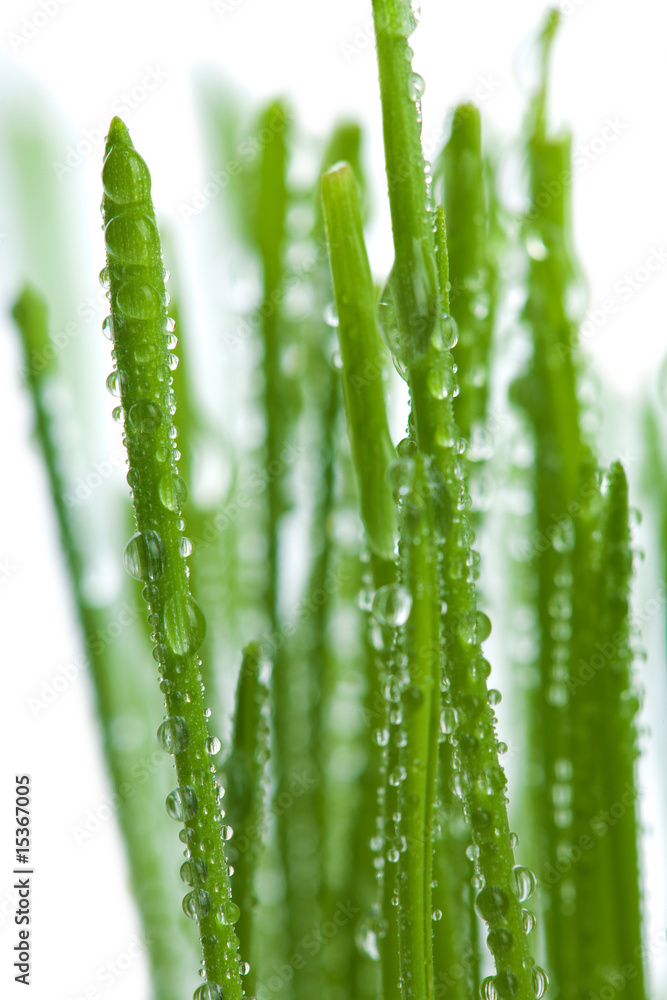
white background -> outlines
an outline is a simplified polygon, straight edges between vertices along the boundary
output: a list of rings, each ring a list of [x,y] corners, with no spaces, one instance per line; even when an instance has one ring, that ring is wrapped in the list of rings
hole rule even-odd
[[[31,2],[4,1],[0,15],[0,115],[5,116],[23,100],[42,102],[55,131],[55,158],[83,142],[84,155],[63,181],[63,192],[79,206],[68,215],[62,247],[79,246],[76,269],[83,297],[96,294],[96,275],[104,261],[99,216],[102,135],[112,114],[151,71],[165,79],[152,92],[135,90],[134,107],[123,115],[137,146],[153,169],[155,204],[187,248],[193,239],[182,213],[208,178],[192,80],[204,66],[228,78],[253,101],[280,94],[289,98],[305,129],[323,136],[339,115],[358,116],[370,130],[369,165],[374,172],[378,221],[370,237],[373,266],[381,276],[392,262],[382,174],[378,92],[370,22],[370,0],[221,0],[219,12],[209,0],[181,3],[152,0],[78,0]],[[30,440],[30,414],[19,382],[17,344],[3,314],[24,272],[43,276],[48,286],[48,265],[27,261],[3,187],[0,191],[0,327],[0,418],[3,429],[3,482],[0,532],[0,619],[4,665],[0,714],[0,983],[11,979],[10,798],[14,772],[31,772],[35,788],[34,999],[65,1000],[82,995],[106,963],[125,953],[137,928],[126,889],[124,864],[114,824],[108,821],[85,850],[75,845],[70,828],[108,795],[86,681],[79,677],[48,712],[35,719],[27,700],[80,650],[43,477]],[[570,4],[554,57],[552,121],[572,128],[575,149],[586,164],[574,177],[575,244],[590,282],[591,310],[610,297],[620,303],[616,314],[597,324],[589,346],[595,365],[617,400],[605,413],[604,462],[634,448],[636,403],[655,389],[656,373],[667,346],[667,267],[663,267],[627,301],[620,301],[614,284],[643,264],[654,247],[667,249],[665,186],[665,82],[667,14],[654,0],[585,0]],[[422,26],[414,36],[415,67],[428,81],[423,104],[425,141],[441,129],[447,109],[491,80],[493,92],[482,104],[489,134],[517,137],[525,104],[521,55],[546,6],[534,1],[445,3],[423,0]],[[103,1000],[138,1000],[149,996],[144,964],[136,960],[114,986],[102,991]],[[91,375],[91,412],[109,434],[109,401]],[[94,323],[85,350],[93,353],[93,370],[104,375],[105,346]],[[657,854],[648,862],[648,880],[657,890],[666,880]],[[609,118],[621,125],[614,143],[598,143]],[[664,731],[665,709],[655,705],[649,724]],[[652,934],[664,929],[664,914],[656,897]],[[665,803],[663,790],[648,811],[653,822]],[[664,932],[655,960],[664,967]],[[643,589],[651,590],[651,559]],[[658,649],[662,624],[653,623]]]

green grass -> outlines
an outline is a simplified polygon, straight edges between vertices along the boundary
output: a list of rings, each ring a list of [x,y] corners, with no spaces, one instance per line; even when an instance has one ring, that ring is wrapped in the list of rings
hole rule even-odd
[[[568,136],[551,136],[546,109],[548,57],[558,18],[551,16],[539,40],[544,70],[528,109],[525,133],[527,210],[516,243],[503,215],[478,108],[460,104],[431,174],[421,144],[422,79],[414,71],[409,40],[417,21],[407,0],[373,0],[394,263],[380,291],[365,244],[368,196],[360,130],[353,122],[337,126],[306,189],[294,189],[288,168],[302,141],[283,102],[272,102],[257,119],[258,151],[230,184],[231,210],[219,213],[236,244],[252,255],[262,279],[248,350],[227,355],[232,381],[244,382],[245,413],[262,427],[253,447],[236,446],[234,428],[217,426],[198,396],[187,320],[189,291],[174,274],[170,307],[148,168],[118,117],[110,123],[102,172],[110,336],[114,369],[107,380],[123,429],[135,526],[124,563],[145,598],[148,617],[121,649],[89,650],[108,769],[116,791],[124,787],[136,761],[120,755],[110,735],[118,715],[133,714],[173,760],[176,786],[165,799],[158,777],[143,796],[129,796],[119,813],[137,904],[148,937],[155,998],[291,1000],[478,1000],[535,1000],[546,993],[564,1000],[618,993],[640,1000],[647,996],[636,779],[638,684],[633,663],[630,602],[632,559],[628,486],[621,463],[600,470],[580,399],[582,373],[570,292],[578,276],[571,237]],[[475,546],[478,533],[495,554],[503,547],[479,497],[490,456],[489,406],[495,382],[496,332],[508,252],[523,259],[526,298],[520,322],[531,351],[510,387],[510,403],[535,463],[510,474],[532,501],[522,530],[535,541],[493,578]],[[87,554],[64,502],[67,471],[44,399],[45,381],[62,377],[56,364],[36,370],[50,340],[46,305],[26,288],[13,309],[25,350],[27,380],[83,637],[114,613],[89,606],[83,584]],[[484,608],[495,587],[517,595],[537,623],[529,690],[512,669],[503,674],[504,693],[520,711],[529,742],[509,787],[495,711],[501,697],[484,651],[492,626]],[[232,485],[217,506],[187,493],[206,448],[224,451]],[[215,157],[228,162],[240,125],[219,94],[204,99]],[[392,441],[394,390],[399,375],[407,387],[406,436]],[[185,894],[180,915],[171,870],[179,865]],[[199,986],[189,916],[197,928],[202,961]],[[133,668],[141,659],[153,667],[153,687]],[[292,303],[294,290],[310,302],[301,312]],[[179,845],[166,813],[181,826]]]

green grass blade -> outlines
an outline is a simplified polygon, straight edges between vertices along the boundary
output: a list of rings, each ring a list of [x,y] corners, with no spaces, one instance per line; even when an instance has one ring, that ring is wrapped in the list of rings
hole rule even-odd
[[[256,961],[259,950],[253,919],[258,903],[255,887],[256,874],[264,843],[266,762],[269,756],[268,690],[261,676],[262,662],[261,652],[257,644],[250,644],[244,651],[238,682],[231,752],[222,769],[226,777],[226,817],[234,832],[229,848],[229,859],[234,868],[233,884],[235,897],[242,911],[236,929],[249,960],[250,968],[244,981],[246,995],[255,995],[257,982]]]
[[[170,356],[167,344],[166,295],[159,237],[150,195],[150,175],[120,119],[113,118],[107,139],[103,172],[107,269],[115,363],[108,387],[119,396],[125,416],[125,435],[137,529],[125,552],[126,568],[145,584],[144,593],[155,629],[156,651],[168,716],[160,730],[160,743],[174,756],[178,787],[167,800],[168,812],[183,823],[189,856],[184,878],[193,887],[184,900],[184,911],[198,922],[207,984],[208,993],[217,1000],[224,988],[228,1000],[239,1000],[242,994],[237,939],[233,926],[240,912],[231,898],[228,870],[221,833],[222,820],[218,787],[210,757],[212,746],[207,728],[198,651],[205,632],[205,620],[190,592],[179,521],[185,492],[174,454]]]
[[[453,381],[452,358],[447,349],[453,345],[452,324],[444,317],[437,282],[436,251],[432,220],[427,208],[425,169],[420,139],[419,115],[407,41],[401,27],[405,7],[392,0],[375,0],[374,8],[383,110],[386,160],[396,259],[391,285],[397,321],[399,361],[405,369],[412,402],[412,432],[417,449],[430,460],[427,472],[435,528],[442,549],[443,571],[440,595],[448,607],[443,619],[445,676],[449,684],[450,703],[458,715],[453,740],[457,761],[456,781],[473,831],[473,845],[478,854],[479,872],[485,883],[477,898],[477,908],[489,926],[489,944],[494,953],[496,974],[491,983],[500,995],[530,1000],[534,995],[530,952],[524,931],[505,799],[505,775],[499,763],[493,711],[487,700],[485,662],[479,645],[488,632],[488,619],[477,611],[473,574],[468,571],[472,533],[464,514],[466,495],[455,460],[458,435],[452,412]],[[400,479],[411,478],[410,460],[407,456]],[[421,309],[415,308],[414,289],[421,288]],[[422,766],[428,769],[431,762],[422,759]]]
[[[119,612],[90,606],[83,587],[85,566],[71,511],[66,502],[67,491],[61,472],[62,463],[44,396],[47,383],[58,374],[50,339],[46,303],[28,286],[17,299],[12,312],[23,342],[26,379],[34,407],[36,438],[43,456],[69,576],[94,689],[106,761],[118,804],[118,820],[127,850],[132,886],[146,936],[149,959],[157,1000],[179,1000],[191,972],[186,963],[196,955],[175,909],[179,897],[171,889],[169,846],[165,841],[159,774],[145,787],[147,769],[154,770],[154,727],[160,709],[157,693],[133,667],[137,653],[136,636],[127,636],[127,625],[112,647],[100,638],[116,634]],[[136,735],[131,753],[119,746],[113,735],[119,721],[130,722]]]
[[[491,344],[494,316],[492,307],[494,298],[493,273],[489,260],[489,227],[480,112],[474,105],[458,106],[454,113],[450,138],[443,152],[439,170],[444,176],[444,190],[447,221],[447,238],[450,262],[449,270],[451,313],[458,326],[459,339],[453,354],[462,374],[461,391],[454,406],[457,423],[464,439],[471,443],[473,431],[478,432],[485,422],[488,398]]]

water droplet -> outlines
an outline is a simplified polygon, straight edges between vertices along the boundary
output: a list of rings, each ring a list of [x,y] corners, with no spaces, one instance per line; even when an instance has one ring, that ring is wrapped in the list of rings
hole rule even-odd
[[[335,302],[331,302],[325,307],[323,317],[326,324],[333,328],[337,328],[339,325],[339,319],[336,308]]]
[[[398,458],[390,463],[387,470],[387,480],[392,492],[394,499],[398,502],[407,496],[411,491],[414,483],[415,471],[416,466],[414,460],[406,457],[407,458]]]
[[[447,734],[453,733],[456,727],[457,719],[457,714],[455,709],[451,707],[447,707],[442,710],[440,717],[440,728],[442,733]]]
[[[379,624],[391,627],[400,627],[408,621],[412,606],[412,597],[405,588],[397,584],[382,586],[377,592],[373,602],[373,613]]]
[[[480,995],[483,1000],[497,1000],[498,996],[495,983],[495,977],[489,976],[482,980],[480,984]]]
[[[380,296],[377,318],[380,336],[392,356],[395,365],[402,378],[406,379],[406,374],[400,364],[400,336],[397,316],[393,294],[391,290],[391,274]]]
[[[102,330],[103,334],[109,341],[113,342],[114,336],[114,329],[112,317],[109,314],[103,321],[102,326]]]
[[[147,583],[159,580],[163,574],[165,566],[165,554],[163,542],[156,531],[150,529],[145,532],[138,532],[129,540],[124,553],[124,561],[127,571],[136,579],[141,580]]]
[[[549,984],[548,976],[545,970],[539,966],[535,965],[532,970],[532,985],[536,1000],[541,1000],[545,993]]]
[[[525,902],[535,893],[537,885],[536,877],[530,869],[524,866],[514,866],[513,873],[515,888],[519,902]]]
[[[144,160],[133,148],[117,147],[111,149],[105,159],[102,174],[102,180],[105,193],[108,198],[120,204],[128,204],[146,200],[150,196],[151,184],[150,173]]]
[[[203,641],[206,634],[206,622],[202,611],[197,603],[187,594],[175,594],[166,602],[163,622],[169,644],[173,652],[180,656],[184,656],[195,652]]]
[[[195,857],[185,861],[180,869],[180,876],[182,881],[189,886],[196,886],[200,885],[206,880],[208,872],[206,862],[200,858]]]
[[[198,804],[195,789],[189,786],[180,786],[169,793],[166,799],[166,808],[168,815],[172,818],[177,820],[186,821],[194,817],[197,811]]]
[[[535,914],[529,910],[524,908],[521,912],[524,932],[527,934],[533,931],[537,923]]]
[[[393,787],[397,787],[405,780],[407,773],[404,766],[398,766],[390,773],[388,778],[389,784]]]
[[[553,535],[552,542],[554,550],[560,553],[567,553],[573,551],[575,544],[575,530],[573,521],[569,518],[563,518],[552,530]]]
[[[442,918],[443,914],[441,909],[434,909],[432,912],[432,920],[435,922],[439,922]]]
[[[187,500],[188,494],[187,487],[184,481],[176,472],[170,471],[163,476],[160,480],[158,490],[160,498],[165,507],[172,512],[179,513]]]
[[[487,640],[491,634],[492,628],[491,622],[488,616],[484,612],[478,611],[476,615],[476,626],[477,642],[483,642]]]
[[[189,557],[192,553],[193,549],[193,545],[191,540],[186,537],[181,537],[179,544],[179,552],[182,557],[185,558]]]
[[[234,832],[232,827],[229,825],[223,825],[220,830],[222,841],[229,841],[232,837]]]
[[[428,390],[435,399],[446,399],[451,395],[453,386],[453,377],[450,364],[445,357],[439,355],[435,359],[432,367],[427,376],[427,382]]]
[[[494,955],[505,955],[511,950],[514,944],[514,937],[508,929],[501,927],[491,929],[487,938],[487,943],[490,950]]]
[[[448,351],[453,349],[457,345],[459,333],[456,321],[452,315],[445,313],[442,318],[440,333],[443,349]]]
[[[130,281],[121,286],[116,295],[116,306],[127,318],[139,320],[151,320],[157,317],[164,307],[162,294],[152,285],[141,281]]]
[[[250,964],[244,961],[240,961],[238,969],[241,976],[245,976],[249,974],[250,970]]]
[[[109,374],[106,380],[106,386],[107,390],[112,396],[119,397],[121,396],[122,380],[118,372],[114,371]]]
[[[156,224],[148,215],[136,215],[134,211],[130,210],[121,213],[110,220],[106,227],[105,234],[106,246],[109,253],[118,258],[125,265],[136,265],[147,266],[156,258],[159,246],[159,239]]]
[[[377,745],[383,747],[389,745],[390,735],[389,730],[385,728],[381,729],[376,729],[374,733],[374,738]]]
[[[221,923],[225,925],[231,925],[236,923],[240,916],[240,909],[235,903],[228,899],[223,905],[221,909],[220,916]]]
[[[540,262],[546,260],[549,254],[548,249],[539,235],[531,234],[526,238],[526,249],[529,256],[534,260]]]
[[[129,422],[132,429],[141,434],[151,434],[155,432],[159,426],[162,420],[162,411],[158,404],[150,400],[140,400],[131,407],[129,413]]]
[[[220,986],[212,981],[199,986],[194,992],[193,996],[193,1000],[223,1000],[223,992]]]
[[[182,751],[186,748],[188,741],[188,731],[185,719],[179,716],[174,716],[165,720],[159,727],[157,731],[157,737],[159,745],[166,753],[174,755]]]
[[[173,371],[176,370],[179,364],[179,360],[178,356],[172,353],[169,353],[167,359],[169,368]]]
[[[210,911],[211,907],[211,899],[209,893],[202,889],[195,889],[184,897],[182,905],[183,911],[189,918],[197,922],[207,915]]]
[[[373,916],[369,914],[360,921],[355,931],[355,942],[359,951],[373,962],[378,962],[380,959],[380,953],[378,939],[378,921]]]
[[[412,72],[408,79],[408,93],[411,100],[416,102],[421,99],[425,91],[425,80],[417,73]]]
[[[100,284],[103,288],[108,289],[110,284],[110,271],[108,267],[104,267],[99,273],[99,280]]]
[[[207,739],[205,745],[206,752],[212,755],[219,753],[221,746],[221,742],[219,738],[214,736]]]
[[[509,898],[506,892],[500,886],[485,886],[476,897],[476,907],[481,917],[489,923],[496,923],[504,918],[509,911]]]
[[[502,696],[501,692],[496,689],[489,689],[487,698],[489,705],[493,706],[497,706],[502,700]]]
[[[112,411],[112,419],[115,421],[120,423],[123,419],[124,411],[122,406],[116,406]]]

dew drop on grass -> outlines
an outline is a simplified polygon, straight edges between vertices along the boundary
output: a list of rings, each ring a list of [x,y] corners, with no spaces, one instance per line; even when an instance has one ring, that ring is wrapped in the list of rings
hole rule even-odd
[[[189,557],[192,553],[193,549],[193,545],[191,540],[186,537],[182,537],[179,542],[179,552],[182,557],[185,558]]]
[[[122,285],[116,295],[116,306],[127,318],[141,320],[151,320],[157,317],[163,308],[163,296],[153,285],[140,281],[129,281]]]
[[[199,986],[194,992],[193,996],[193,1000],[223,1000],[223,992],[220,986],[212,981]]]
[[[411,100],[415,102],[421,99],[425,91],[425,82],[423,78],[420,74],[414,72],[410,74],[408,81],[408,93]]]
[[[514,939],[512,934],[507,928],[501,927],[491,928],[487,938],[487,943],[492,954],[502,956],[507,954],[512,948],[514,944]]]
[[[140,434],[151,434],[155,432],[159,426],[162,420],[162,410],[158,404],[150,400],[140,400],[131,407],[128,415],[130,425],[134,431]]]
[[[110,284],[110,271],[108,267],[104,267],[99,273],[99,280],[100,284],[103,288],[108,289]]]
[[[387,746],[389,744],[390,736],[389,730],[385,728],[380,729],[376,729],[374,732],[374,739],[377,745],[381,747]]]
[[[391,274],[381,293],[378,308],[378,326],[381,338],[389,351],[394,356],[398,356],[400,349],[400,336],[394,299],[390,284],[391,280]]]
[[[125,264],[147,266],[155,256],[158,244],[158,236],[156,224],[148,215],[137,215],[131,210],[127,210],[112,218],[107,225],[105,232],[105,237],[107,250]]]
[[[229,900],[222,905],[220,913],[220,920],[223,925],[231,925],[236,923],[240,916],[240,909],[233,901]]]
[[[324,320],[327,325],[332,328],[337,328],[339,325],[339,318],[336,310],[336,306],[334,302],[329,302],[325,308],[324,313]]]
[[[541,1000],[545,993],[549,984],[548,976],[544,969],[537,965],[532,968],[532,985],[536,1000]]]
[[[435,922],[439,922],[442,918],[443,915],[442,910],[436,908],[432,912],[432,920]]]
[[[202,611],[197,603],[187,594],[173,594],[165,604],[163,622],[169,646],[176,655],[183,656],[196,652],[205,638],[206,632],[206,622]]]
[[[371,914],[367,914],[359,923],[355,931],[355,943],[360,953],[372,961],[377,962],[380,960],[380,954],[377,929],[377,922]]]
[[[441,356],[437,356],[427,376],[427,384],[430,394],[436,399],[446,399],[451,395],[453,387],[453,377],[450,365],[445,358]]]
[[[412,598],[408,591],[398,583],[380,587],[376,594],[373,603],[373,614],[379,623],[391,627],[400,627],[408,621],[412,606]]]
[[[457,714],[455,709],[451,707],[446,707],[441,711],[440,720],[440,729],[442,733],[448,735],[455,731],[457,720]]]
[[[509,911],[510,902],[507,894],[500,886],[485,886],[478,894],[476,900],[476,908],[481,917],[489,923],[496,923],[504,918]]]
[[[535,876],[531,870],[524,866],[519,866],[513,867],[513,873],[515,888],[519,902],[524,902],[531,898],[535,892],[537,884]]]
[[[110,199],[120,204],[129,204],[147,199],[150,195],[151,183],[149,170],[143,158],[132,148],[113,147],[105,158],[102,174],[102,180],[105,193]]]
[[[215,737],[210,737],[206,740],[205,747],[208,754],[214,755],[220,752],[221,746],[221,742],[219,738]]]
[[[160,747],[167,753],[173,755],[182,751],[186,748],[188,741],[188,731],[185,719],[179,716],[174,716],[165,720],[159,727],[157,731],[157,737]]]
[[[489,705],[496,707],[502,701],[502,697],[501,692],[496,689],[490,689],[488,692],[487,698]]]
[[[121,393],[121,385],[122,381],[117,371],[112,371],[106,379],[106,387],[108,392],[113,396],[120,397]]]
[[[533,931],[537,923],[535,914],[531,911],[525,908],[521,911],[524,933],[528,934]]]
[[[165,566],[165,552],[162,540],[156,531],[150,529],[144,532],[138,532],[131,538],[126,547],[124,555],[124,561],[127,571],[136,579],[149,583],[153,583],[160,579],[163,574]]]
[[[186,821],[193,818],[196,814],[198,806],[197,797],[194,788],[187,786],[180,786],[169,793],[166,799],[166,809],[169,816],[174,819],[181,821]]]
[[[122,406],[118,406],[113,409],[112,414],[112,419],[116,422],[121,422],[123,415],[123,410]]]
[[[242,960],[239,964],[239,973],[241,976],[245,976],[249,974],[250,970],[250,964]]]
[[[113,342],[114,338],[114,329],[112,317],[109,314],[103,321],[102,326],[102,330],[103,334],[109,341]]]
[[[184,481],[177,473],[170,471],[161,477],[158,488],[160,498],[164,506],[169,510],[173,512],[178,513],[187,500],[188,494],[187,487]]]
[[[208,872],[206,862],[200,858],[191,858],[183,863],[180,869],[180,876],[183,883],[192,886],[200,885],[206,880]]]
[[[202,889],[195,889],[184,897],[182,905],[184,913],[191,919],[198,922],[210,912],[211,908],[211,899],[209,893]]]
[[[407,496],[411,492],[414,482],[415,468],[415,463],[413,459],[406,457],[395,459],[390,463],[387,470],[387,480],[392,492],[395,501],[397,502]]]
[[[483,979],[480,984],[480,994],[481,1000],[497,1000],[498,996],[495,981],[495,977],[490,976]]]
[[[226,842],[232,838],[234,832],[232,827],[229,825],[223,825],[220,831],[221,835],[221,839]]]

